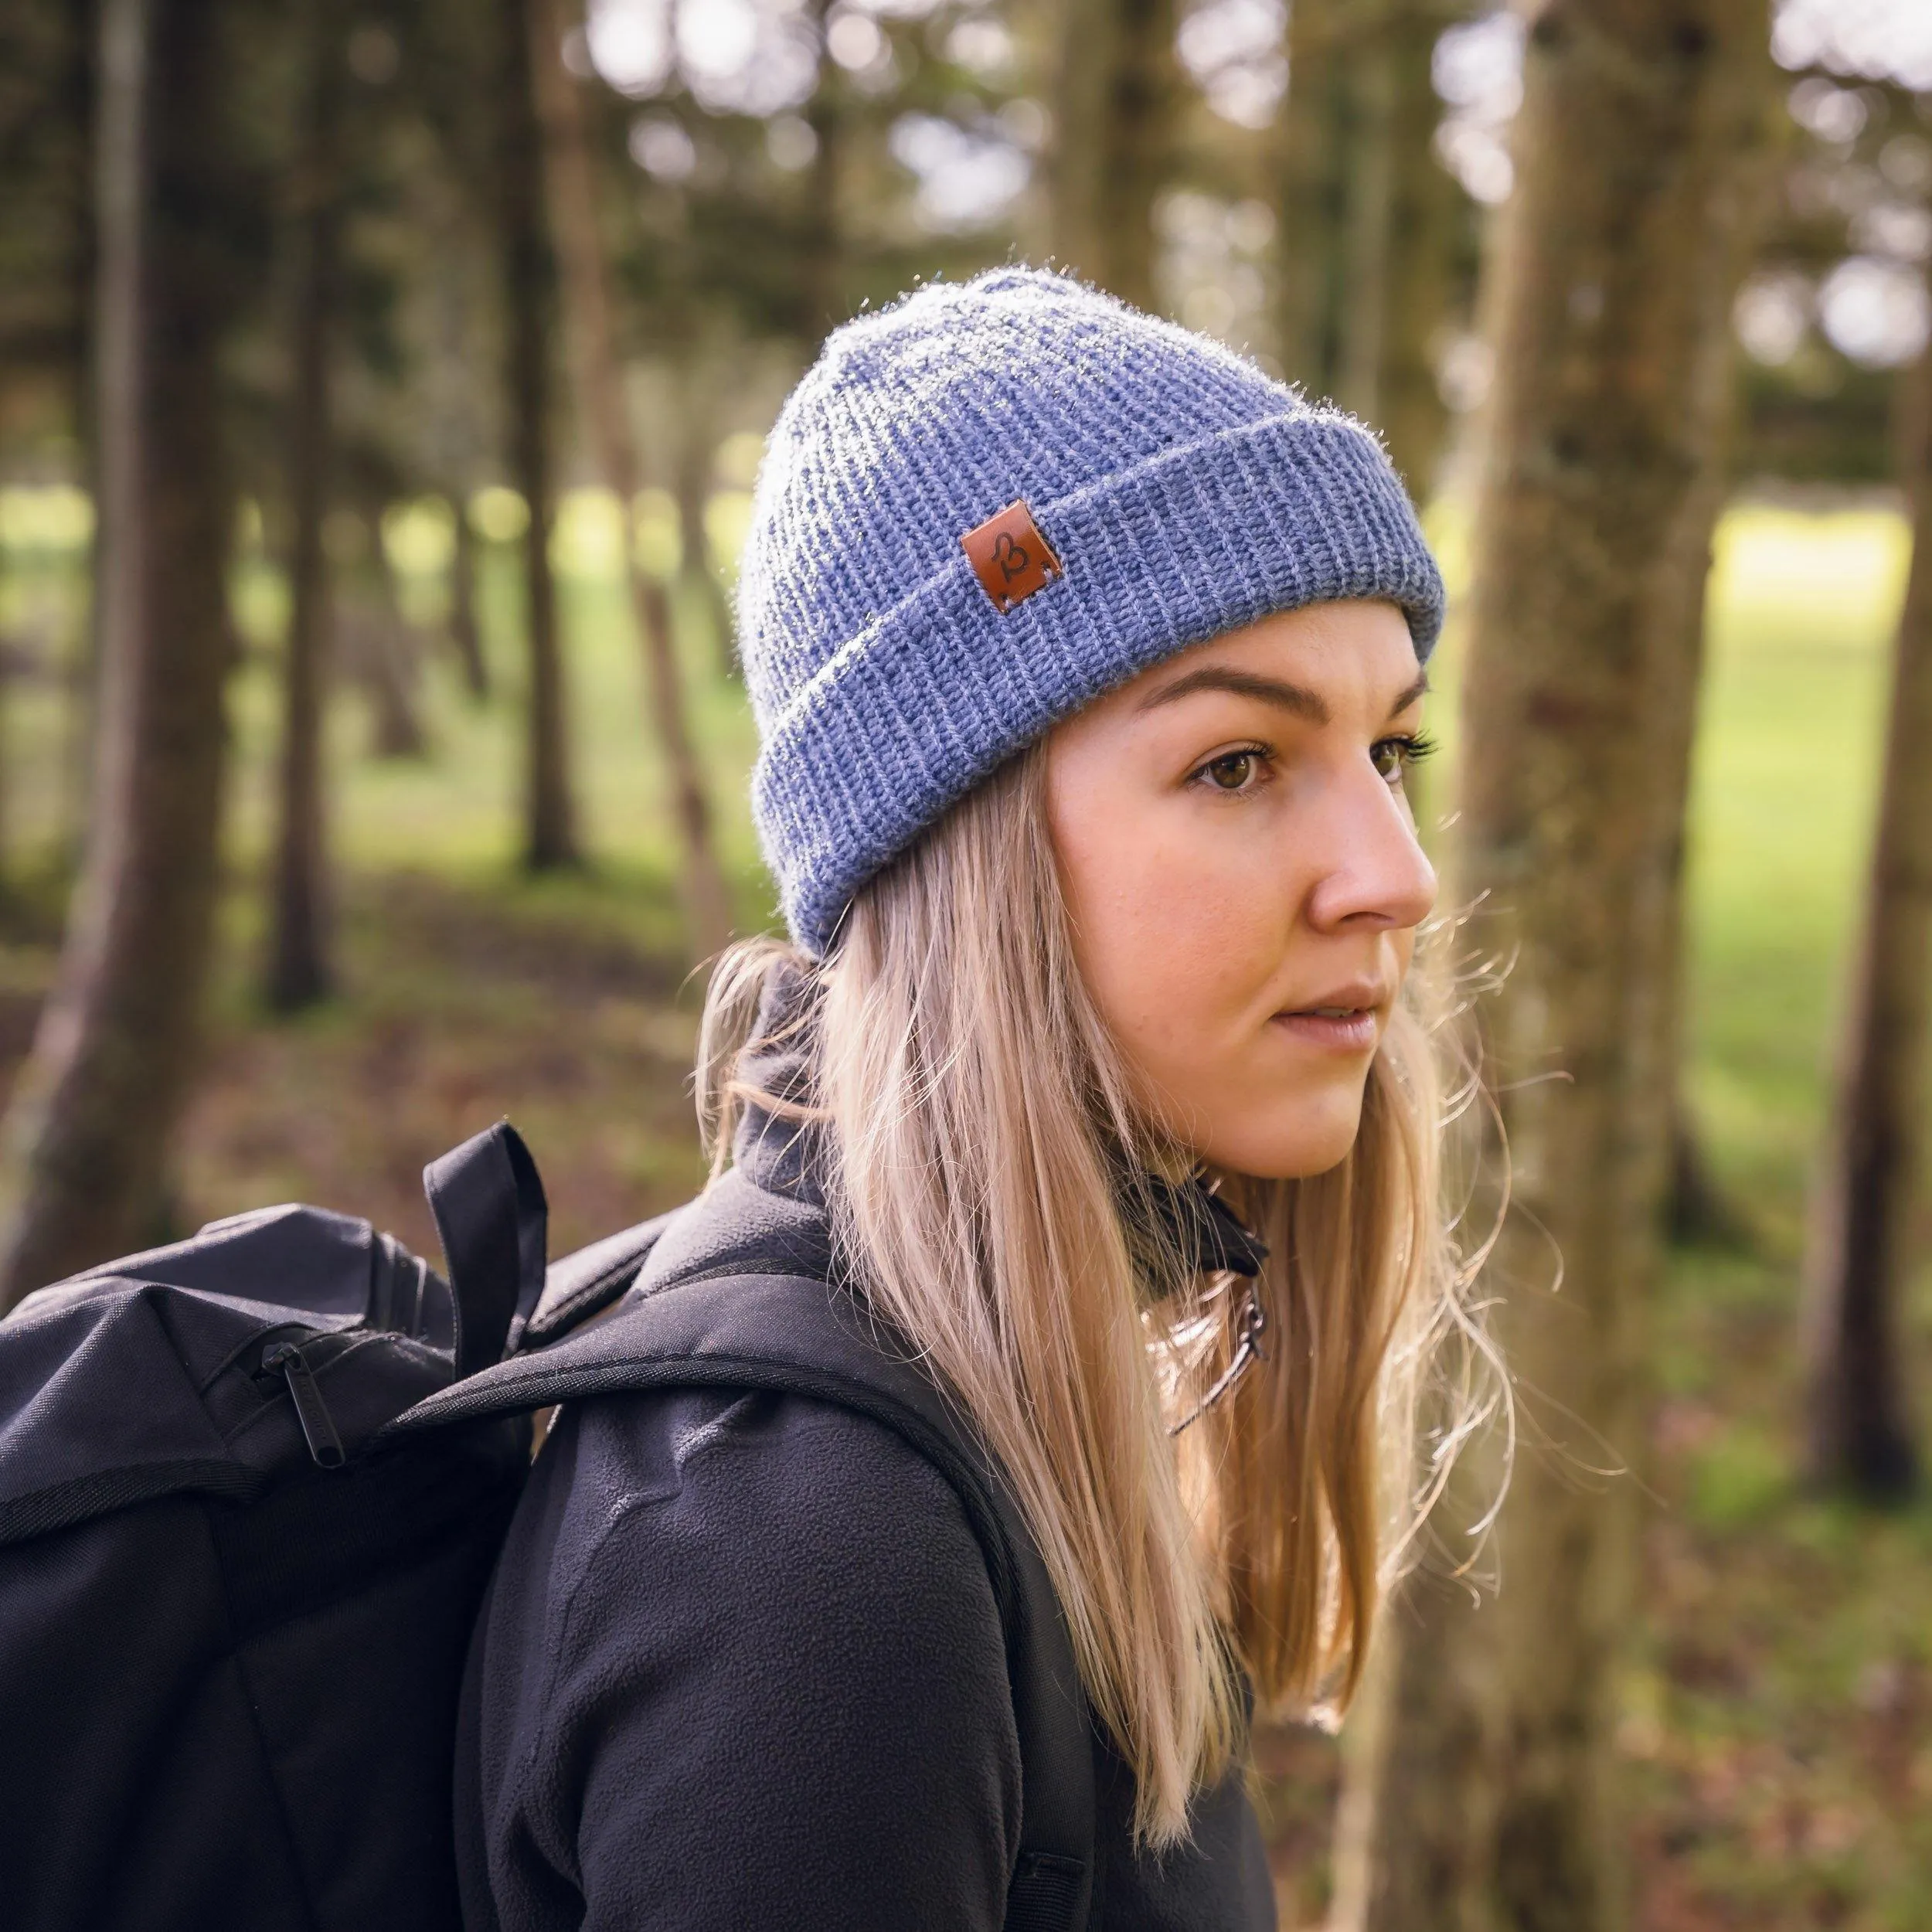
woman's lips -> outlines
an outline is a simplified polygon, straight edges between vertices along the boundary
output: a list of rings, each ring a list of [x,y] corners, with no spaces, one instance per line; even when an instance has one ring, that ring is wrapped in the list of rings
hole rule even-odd
[[[1321,1007],[1276,1014],[1271,1021],[1304,1043],[1326,1050],[1344,1053],[1357,1053],[1374,1050],[1379,1039],[1378,1009],[1371,1007]]]

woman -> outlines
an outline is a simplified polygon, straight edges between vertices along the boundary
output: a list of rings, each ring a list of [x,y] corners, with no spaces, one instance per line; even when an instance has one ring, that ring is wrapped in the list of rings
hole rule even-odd
[[[1406,498],[1373,437],[1212,344],[1051,274],[1012,269],[919,293],[835,333],[782,413],[760,481],[740,590],[742,650],[761,738],[753,804],[794,941],[740,948],[714,974],[699,1074],[715,1171],[813,1224],[879,1328],[912,1352],[987,1444],[1051,1580],[1092,1719],[1099,1842],[1090,1924],[1120,1928],[1271,1926],[1271,1889],[1241,1770],[1250,1706],[1338,1707],[1354,1689],[1408,1478],[1406,1418],[1415,1368],[1454,1307],[1435,1191],[1437,1080],[1406,972],[1436,886],[1404,798],[1443,591]],[[1005,1918],[1022,1791],[1012,1685],[986,1559],[944,1478],[868,1417],[799,1396],[711,1389],[631,1396],[567,1410],[538,1461],[474,1654],[458,1811],[471,1921],[509,1927],[1000,1927]],[[665,1242],[702,1244],[716,1185]]]

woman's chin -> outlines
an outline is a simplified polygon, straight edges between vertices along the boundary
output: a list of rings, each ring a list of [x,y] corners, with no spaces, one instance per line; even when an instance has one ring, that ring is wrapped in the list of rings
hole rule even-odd
[[[1327,1107],[1299,1111],[1294,1120],[1258,1120],[1247,1124],[1230,1123],[1226,1129],[1213,1134],[1199,1151],[1210,1168],[1267,1182],[1310,1179],[1332,1170],[1348,1157],[1358,1137],[1362,1115],[1359,1090]]]

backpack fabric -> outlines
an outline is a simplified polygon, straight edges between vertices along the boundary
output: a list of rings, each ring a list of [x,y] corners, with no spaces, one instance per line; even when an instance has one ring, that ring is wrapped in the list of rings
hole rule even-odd
[[[0,1923],[14,1932],[434,1932],[461,1925],[451,1835],[451,1770],[460,1684],[475,1614],[528,1470],[532,1410],[630,1388],[784,1389],[859,1410],[894,1430],[946,1476],[985,1549],[1005,1630],[1026,1796],[1008,1926],[1015,1932],[1070,1932],[1087,1923],[1094,1822],[1088,1725],[1060,1614],[1039,1559],[992,1465],[928,1379],[882,1343],[827,1281],[826,1260],[754,1226],[730,1269],[587,1327],[623,1294],[672,1217],[660,1217],[545,1268],[545,1203],[535,1165],[513,1129],[495,1127],[426,1171],[448,1280],[366,1223],[307,1206],[271,1209],[213,1224],[189,1241],[114,1262],[28,1298],[0,1331]]]

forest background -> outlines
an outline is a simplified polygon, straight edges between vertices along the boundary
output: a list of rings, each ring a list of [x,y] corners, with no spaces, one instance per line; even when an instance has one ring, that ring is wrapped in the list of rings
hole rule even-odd
[[[427,1158],[507,1112],[544,1165],[560,1250],[685,1198],[702,1178],[688,1086],[705,958],[775,917],[744,804],[753,734],[733,654],[730,591],[765,428],[828,328],[927,277],[1047,258],[1226,341],[1379,424],[1425,512],[1455,594],[1420,818],[1444,866],[1517,1192],[1484,1282],[1518,1380],[1515,1480],[1493,1534],[1475,1535],[1505,1450],[1495,1430],[1471,1445],[1426,1565],[1389,1616],[1370,1693],[1342,1734],[1271,1725],[1257,1753],[1284,1924],[1413,1931],[1922,1926],[1932,1921],[1932,1536],[1913,1428],[1932,1331],[1919,1165],[1932,861],[1931,7],[1903,0],[12,0],[0,14],[0,1060],[6,1071],[0,1304],[69,1270],[252,1205],[299,1197],[367,1215],[433,1252],[417,1178]]]

